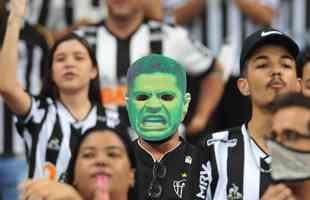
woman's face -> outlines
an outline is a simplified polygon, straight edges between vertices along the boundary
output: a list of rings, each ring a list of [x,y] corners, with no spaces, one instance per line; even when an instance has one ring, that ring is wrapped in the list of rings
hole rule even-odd
[[[85,89],[88,91],[90,80],[95,79],[97,73],[97,69],[93,64],[90,56],[87,50],[78,40],[72,39],[73,40],[68,40],[60,44],[56,49],[53,55],[52,73],[53,79],[60,93],[69,93]]]
[[[105,178],[107,181],[107,189],[110,194],[127,194],[129,189],[134,183],[134,171],[131,167],[128,155],[124,145],[116,133],[107,130],[105,131],[97,131],[90,134],[83,142],[80,147],[74,169],[74,178],[73,183],[81,194],[86,199],[92,199],[94,196],[97,186],[96,186],[98,178]]]

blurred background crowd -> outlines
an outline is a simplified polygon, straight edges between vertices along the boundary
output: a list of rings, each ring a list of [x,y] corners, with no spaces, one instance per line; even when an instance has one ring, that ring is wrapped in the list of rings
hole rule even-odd
[[[151,37],[149,46],[152,52],[166,52],[176,58],[182,57],[182,51],[175,57],[173,51],[187,47],[185,43],[190,43],[208,59],[203,60],[208,67],[200,70],[192,66],[188,74],[188,83],[189,91],[192,95],[190,110],[184,122],[183,135],[189,141],[196,144],[205,134],[237,126],[250,119],[251,110],[249,99],[241,95],[237,88],[236,81],[239,76],[239,56],[243,40],[251,33],[260,28],[272,26],[290,35],[298,44],[302,51],[300,58],[299,67],[308,65],[310,58],[309,50],[310,42],[310,1],[306,0],[28,0],[27,15],[23,24],[19,45],[19,60],[17,73],[25,89],[33,94],[38,94],[41,88],[43,75],[49,48],[57,39],[69,32],[75,31],[85,37],[95,50],[99,64],[105,72],[101,73],[100,68],[101,95],[104,105],[115,108],[114,100],[119,107],[123,106],[124,90],[122,83],[126,70],[123,66],[129,66],[141,53],[140,49],[145,48],[145,44],[141,41],[146,40],[141,27],[146,24],[150,25]],[[25,146],[23,141],[16,132],[10,111],[0,97],[0,200],[3,186],[16,185],[22,178],[27,176],[27,163],[24,156]],[[189,40],[180,39],[177,44],[172,45],[175,49],[171,51],[167,40],[157,38],[170,34],[170,29],[164,30],[155,25],[159,22],[175,29],[182,26],[185,30]],[[6,0],[0,0],[0,47],[4,37],[8,14],[10,9]],[[131,25],[134,21],[125,20],[126,13],[135,12],[135,6],[142,8],[144,21],[140,24],[139,29]],[[304,82],[304,94],[310,95],[310,67],[304,67],[301,77]],[[123,4],[127,4],[128,10],[115,10],[109,7],[109,2]],[[124,16],[124,24],[110,24],[109,18]],[[104,75],[108,76],[116,76],[118,86],[110,79],[105,79]],[[13,196],[3,199],[14,199],[15,190],[7,192]],[[167,36],[178,38],[182,33],[176,31],[175,35]],[[184,65],[190,63],[197,64],[184,59]],[[108,49],[107,53],[100,54],[104,48]],[[100,34],[104,34],[104,39],[100,38]],[[108,89],[112,84],[114,89]],[[106,30],[99,29],[106,26]],[[111,40],[109,34],[114,36]]]

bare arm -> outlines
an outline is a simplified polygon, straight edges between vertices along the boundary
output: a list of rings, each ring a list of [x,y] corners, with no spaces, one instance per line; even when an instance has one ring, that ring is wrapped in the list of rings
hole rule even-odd
[[[0,57],[0,92],[4,99],[6,103],[15,114],[19,115],[23,115],[27,114],[30,109],[31,105],[31,100],[30,96],[26,93],[20,83],[17,79],[17,74],[16,70],[18,61],[18,45],[20,30],[22,22],[22,18],[25,12],[25,0],[11,0],[11,11],[10,15],[8,19],[7,28],[2,49],[1,48]]]
[[[276,12],[273,8],[267,5],[265,5],[257,1],[241,0],[235,0],[236,3],[239,7],[242,12],[243,12],[256,23],[258,24],[265,25],[270,25],[272,22],[273,17],[275,16]]]
[[[206,5],[205,4],[205,0],[188,0],[186,3],[176,8],[174,12],[174,18],[176,23],[182,25],[190,23],[193,19],[201,13]]]
[[[216,62],[213,71],[202,81],[201,86],[198,102],[195,112],[192,119],[189,124],[188,129],[189,134],[194,134],[197,132],[202,130],[206,125],[212,114],[220,101],[224,91],[225,82],[223,76],[223,67],[220,63]]]

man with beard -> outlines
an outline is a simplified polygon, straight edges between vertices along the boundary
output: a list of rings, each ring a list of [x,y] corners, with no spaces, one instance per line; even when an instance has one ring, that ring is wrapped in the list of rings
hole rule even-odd
[[[278,95],[292,91],[296,91],[300,89],[299,83],[297,78],[296,61],[299,51],[297,44],[291,38],[279,31],[271,28],[265,28],[254,33],[247,37],[241,52],[240,61],[240,66],[241,78],[238,79],[237,84],[238,88],[243,95],[249,97],[251,101],[252,116],[250,120],[241,126],[213,134],[206,140],[204,145],[212,148],[215,154],[215,158],[219,175],[217,183],[213,181],[212,190],[214,194],[214,199],[247,199],[256,200],[260,198],[268,186],[271,182],[271,178],[270,174],[272,170],[270,166],[271,159],[265,138],[268,137],[271,130],[273,114],[270,111],[270,106]]]
[[[128,86],[127,101],[127,108],[130,122],[133,128],[137,133],[139,137],[135,142],[135,149],[137,160],[138,188],[141,200],[158,199],[168,200],[183,199],[208,199],[210,192],[209,188],[211,179],[211,166],[206,158],[209,158],[208,153],[183,141],[178,132],[178,128],[185,116],[187,112],[190,100],[190,94],[186,92],[186,74],[184,68],[173,59],[157,54],[151,54],[136,61],[129,69],[127,75]]]
[[[272,156],[272,166],[273,170],[272,175],[273,180],[277,183],[282,182],[279,184],[270,186],[261,200],[306,200],[310,199],[310,168],[309,170],[310,162],[310,98],[304,96],[300,93],[292,93],[279,98],[275,103],[272,110],[274,114],[272,128],[272,139],[267,143]]]

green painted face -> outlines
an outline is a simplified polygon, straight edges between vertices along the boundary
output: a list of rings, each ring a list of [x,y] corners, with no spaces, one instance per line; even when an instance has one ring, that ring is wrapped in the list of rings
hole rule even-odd
[[[148,141],[160,141],[167,138],[176,132],[178,127],[187,111],[189,99],[181,95],[184,94],[177,85],[177,78],[171,74],[157,72],[159,73],[143,74],[138,75],[133,81],[132,88],[129,89],[129,94],[127,102],[127,107],[131,124],[139,136]]]

